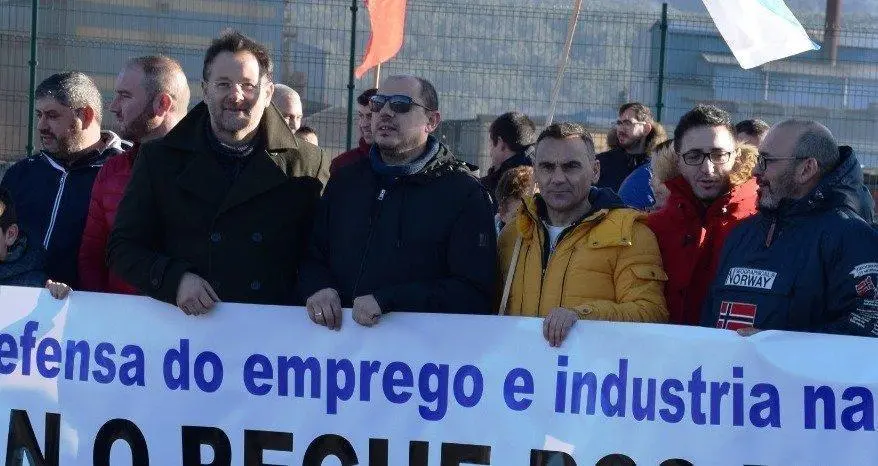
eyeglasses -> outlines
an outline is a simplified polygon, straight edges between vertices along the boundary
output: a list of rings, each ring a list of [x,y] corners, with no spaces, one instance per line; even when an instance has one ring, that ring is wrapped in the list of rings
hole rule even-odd
[[[227,95],[231,93],[234,88],[240,88],[241,92],[246,96],[250,96],[251,97],[258,93],[261,87],[261,82],[255,84],[246,82],[240,83],[235,83],[228,81],[217,81],[213,82],[204,82],[208,85],[211,86],[219,93],[223,95]]]
[[[738,150],[728,151],[716,150],[709,152],[705,152],[698,150],[692,150],[681,155],[685,164],[692,166],[700,166],[704,161],[704,160],[709,158],[711,162],[715,165],[727,163],[730,159]]]
[[[616,120],[613,124],[617,127],[621,127],[627,130],[631,130],[638,125],[644,124],[645,122],[633,120]]]
[[[779,157],[773,157],[764,153],[759,153],[757,159],[757,167],[759,170],[764,172],[767,169],[768,161],[787,160],[800,160],[810,158],[808,157],[799,156]]]
[[[380,112],[386,103],[394,113],[406,113],[412,110],[412,106],[418,106],[430,111],[434,111],[436,110],[414,101],[411,97],[404,95],[387,95],[377,94],[369,99],[370,107],[370,111],[374,113]]]

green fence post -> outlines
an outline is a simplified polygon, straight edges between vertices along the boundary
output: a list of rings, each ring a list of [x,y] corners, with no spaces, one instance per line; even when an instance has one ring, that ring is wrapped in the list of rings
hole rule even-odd
[[[662,6],[660,30],[660,46],[659,69],[657,96],[657,101],[656,105],[657,113],[657,121],[661,122],[664,104],[663,99],[664,98],[663,91],[664,84],[665,62],[667,31],[668,27],[667,12],[668,4],[663,2]]]
[[[355,83],[354,82],[355,57],[357,13],[358,9],[357,0],[352,0],[350,9],[352,22],[351,29],[350,54],[349,59],[349,72],[348,93],[348,103],[347,126],[346,147],[348,151],[352,148],[353,115],[354,95]]]
[[[38,9],[38,0],[32,0],[30,56],[29,64],[30,70],[30,74],[29,78],[30,82],[29,87],[28,125],[28,140],[26,148],[26,157],[34,152],[34,142],[33,138],[34,128],[34,116],[35,98],[34,100],[37,59],[37,31]]]

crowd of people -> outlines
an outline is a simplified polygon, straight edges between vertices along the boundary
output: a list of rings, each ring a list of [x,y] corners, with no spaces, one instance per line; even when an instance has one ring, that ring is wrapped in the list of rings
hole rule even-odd
[[[874,204],[853,149],[838,144],[830,131],[817,121],[789,120],[770,126],[754,118],[734,125],[728,112],[711,105],[698,105],[680,118],[670,138],[645,104],[624,104],[607,138],[610,150],[597,154],[593,136],[580,124],[561,121],[541,131],[520,111],[501,114],[489,127],[491,166],[481,171],[456,157],[433,133],[441,122],[439,93],[427,79],[406,75],[392,76],[357,97],[358,146],[332,160],[317,145],[316,131],[302,124],[302,101],[294,90],[272,81],[272,57],[265,46],[233,30],[215,39],[205,53],[202,74],[203,101],[189,109],[190,88],[179,62],[163,55],[133,58],[119,72],[109,110],[117,118],[119,135],[101,128],[104,105],[92,79],[76,70],[50,76],[36,88],[36,117],[41,150],[11,166],[0,184],[0,284],[46,287],[61,300],[72,290],[149,295],[194,316],[209,312],[219,301],[303,306],[315,325],[341,329],[343,308],[352,308],[355,323],[371,327],[392,312],[491,314],[541,317],[545,341],[559,347],[579,320],[669,323],[732,329],[745,336],[768,329],[878,336],[878,234],[873,226]]]

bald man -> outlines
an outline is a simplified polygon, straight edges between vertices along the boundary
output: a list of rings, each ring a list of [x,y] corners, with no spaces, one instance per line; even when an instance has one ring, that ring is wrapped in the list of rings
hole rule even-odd
[[[830,131],[815,121],[788,120],[772,128],[761,144],[757,165],[754,172],[758,185],[758,214],[742,222],[727,238],[717,275],[704,309],[701,325],[739,331],[743,336],[769,329],[870,336],[878,335],[878,234],[859,213],[863,210],[863,173],[853,151],[845,147],[840,149]]]
[[[298,93],[293,89],[288,86],[281,84],[275,84],[272,102],[278,109],[281,113],[286,124],[294,133],[301,127],[303,116],[303,108],[301,99]]]

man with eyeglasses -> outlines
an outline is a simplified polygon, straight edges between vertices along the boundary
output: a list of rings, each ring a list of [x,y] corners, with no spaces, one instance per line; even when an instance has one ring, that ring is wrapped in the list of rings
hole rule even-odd
[[[362,326],[376,325],[383,315],[399,311],[490,314],[496,274],[496,238],[490,197],[468,165],[454,157],[446,147],[430,134],[440,123],[439,103],[435,89],[428,80],[412,76],[394,76],[386,79],[371,100],[373,145],[368,157],[341,168],[330,179],[319,209],[308,255],[302,266],[299,288],[313,323],[338,330],[342,323],[341,308],[352,308],[354,320]]]
[[[705,303],[702,325],[734,330],[744,335],[770,329],[871,336],[878,335],[878,233],[857,212],[862,208],[860,196],[863,180],[860,164],[852,152],[840,152],[834,137],[826,127],[814,121],[788,120],[773,127],[761,144],[755,174],[758,185],[758,214],[746,220],[729,235],[712,289]]]
[[[658,144],[666,140],[666,134],[661,124],[655,121],[649,108],[638,102],[630,102],[621,106],[619,110],[619,116],[611,130],[610,145],[610,150],[596,155],[601,167],[600,179],[594,185],[599,188],[610,188],[617,193],[622,183],[635,169],[649,161],[649,155]]]
[[[371,88],[361,93],[357,98],[356,117],[356,124],[360,134],[358,146],[346,152],[340,154],[332,160],[330,167],[330,173],[335,174],[342,167],[353,163],[367,157],[373,143],[373,139],[371,125],[371,119],[372,113],[369,106],[369,100],[379,91],[375,88]]]
[[[324,180],[328,178],[328,162],[313,145],[298,142],[279,113],[270,103],[273,91],[272,62],[266,47],[233,30],[215,39],[205,54],[203,72],[204,101],[193,108],[164,138],[143,144],[109,239],[108,258],[111,270],[147,295],[178,306],[185,314],[202,314],[213,308],[220,300],[256,304],[297,304],[294,293],[298,267]]]
[[[675,129],[673,143],[680,175],[664,183],[671,193],[662,209],[649,215],[648,223],[656,235],[669,279],[665,291],[671,323],[697,326],[701,320],[701,310],[710,285],[715,275],[723,245],[732,229],[743,220],[756,213],[756,183],[751,174],[755,159],[755,150],[739,150],[735,137],[734,128],[729,114],[720,108],[710,105],[699,105],[681,117]]]

